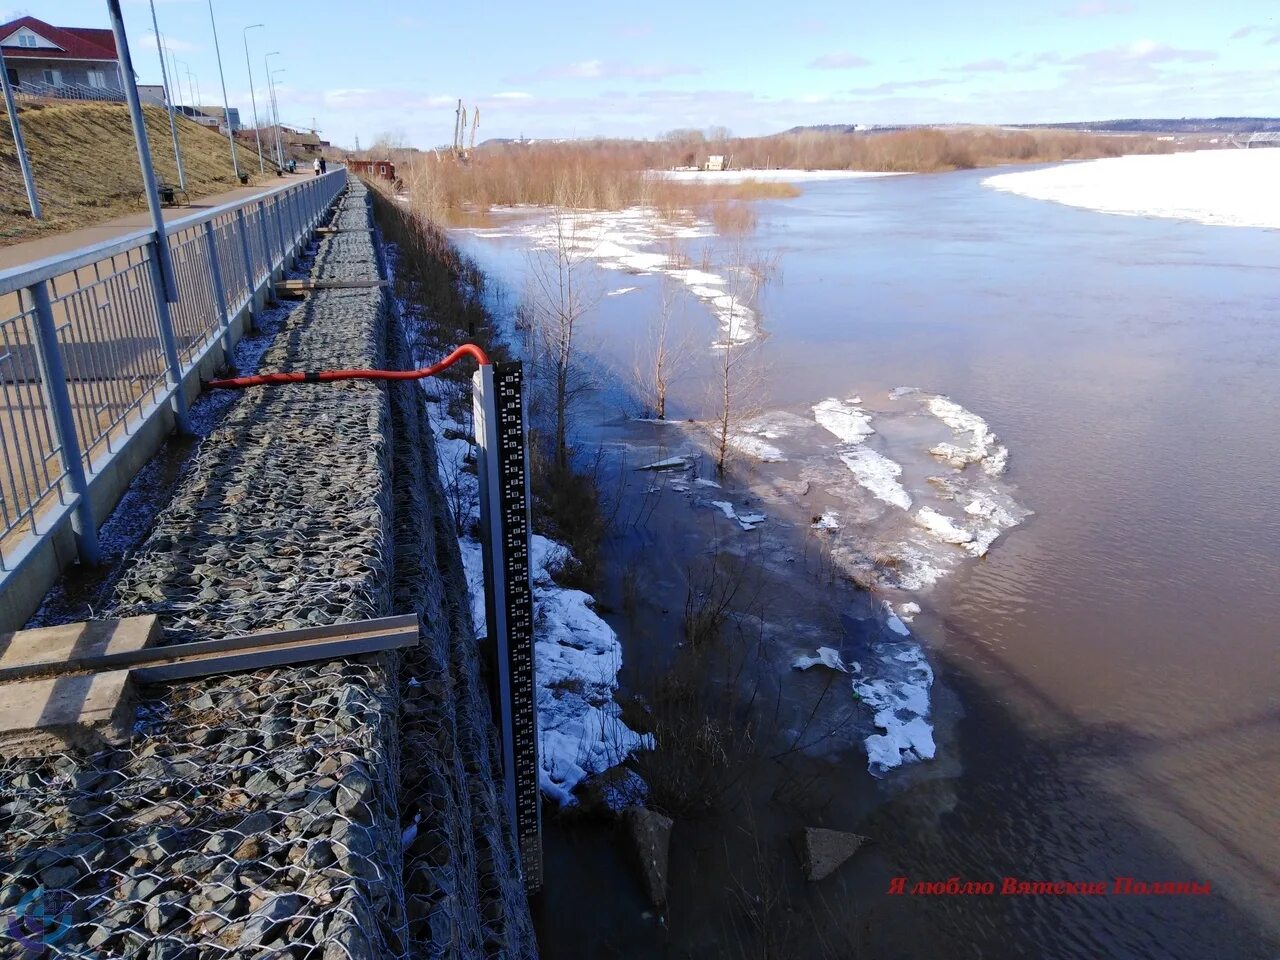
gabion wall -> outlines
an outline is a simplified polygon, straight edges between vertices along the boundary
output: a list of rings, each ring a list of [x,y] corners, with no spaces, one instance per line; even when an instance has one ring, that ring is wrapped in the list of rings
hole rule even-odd
[[[43,943],[52,957],[368,959],[403,957],[528,957],[535,953],[529,917],[494,782],[495,749],[457,557],[434,472],[433,453],[415,387],[356,382],[250,389],[202,445],[177,491],[115,589],[116,604],[103,616],[160,615],[166,643],[415,612],[423,615],[423,643],[403,656],[385,654],[144,687],[133,739],[120,750],[2,762],[0,779],[0,956],[29,956]],[[296,308],[263,359],[263,370],[379,366],[400,360],[398,331],[384,290],[318,291]],[[353,180],[331,223],[355,231],[328,235],[319,245],[311,276],[326,279],[375,279],[379,273],[365,188]]]

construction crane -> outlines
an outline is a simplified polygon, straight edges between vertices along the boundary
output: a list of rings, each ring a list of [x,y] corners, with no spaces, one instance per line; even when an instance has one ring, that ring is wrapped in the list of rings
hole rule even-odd
[[[452,150],[455,160],[466,161],[475,147],[475,141],[479,117],[479,106],[472,108],[471,121],[470,142],[468,147],[467,139],[468,111],[460,98],[457,103],[455,114],[455,124]]]

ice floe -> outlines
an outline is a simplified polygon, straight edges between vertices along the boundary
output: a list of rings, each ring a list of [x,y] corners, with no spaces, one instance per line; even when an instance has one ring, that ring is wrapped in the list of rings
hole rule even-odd
[[[957,523],[952,519],[928,506],[924,506],[919,509],[914,516],[914,520],[917,524],[944,542],[959,545],[968,543],[974,539],[973,532]]]
[[[627,286],[619,288],[607,292],[605,296],[612,297],[620,296],[634,291],[639,288],[632,286]]]
[[[723,171],[681,170],[650,171],[649,176],[662,179],[715,183],[740,183],[748,181],[765,182],[804,182],[877,178],[908,175],[894,172],[850,170],[784,169],[736,169]]]
[[[818,648],[815,656],[799,656],[794,659],[792,665],[793,669],[806,670],[819,665],[827,667],[838,672],[847,673],[851,672],[850,666],[845,663],[839,652],[833,648],[824,646]]]
[[[999,476],[1007,467],[1008,449],[1001,445],[985,420],[949,398],[941,395],[934,395],[925,400],[926,408],[951,429],[959,440],[968,436],[968,443],[964,446],[944,442],[933,447],[929,452],[951,465],[961,469],[969,463],[980,463],[986,473],[992,476]]]
[[[727,519],[737,522],[743,530],[753,530],[768,519],[766,514],[756,512],[739,514],[730,501],[705,501],[707,505],[720,510]]]
[[[688,457],[682,456],[676,456],[642,465],[636,469],[643,471],[656,471],[684,470],[692,468],[692,462]]]
[[[936,751],[932,726],[928,719],[930,708],[930,690],[935,677],[920,646],[906,640],[876,644],[877,667],[874,672],[854,679],[852,685],[855,692],[873,710],[873,725],[883,732],[865,737],[869,772],[881,776],[906,762],[933,759]]]
[[[871,425],[871,417],[859,406],[862,398],[854,397],[847,400],[828,398],[812,406],[817,423],[845,443],[859,443],[875,432]]]
[[[745,454],[763,462],[779,462],[786,459],[779,448],[767,442],[762,436],[745,433],[731,434],[727,439],[728,445],[739,452]]]
[[[902,468],[898,463],[866,447],[856,447],[839,451],[839,456],[854,475],[856,480],[879,500],[905,510],[911,507],[912,499],[897,478],[902,475]]]
[[[534,248],[579,261],[592,261],[603,269],[623,271],[636,275],[662,273],[685,285],[693,296],[707,304],[720,325],[720,338],[711,345],[719,349],[752,341],[758,334],[757,314],[750,308],[747,282],[737,283],[709,271],[684,267],[682,261],[657,248],[676,240],[708,238],[716,235],[710,223],[690,216],[674,220],[662,216],[654,208],[637,206],[617,211],[587,211],[546,212],[545,216],[524,221],[515,221],[506,227],[470,229],[471,234],[484,238],[514,237],[523,239]],[[621,295],[636,288],[626,287],[610,291],[607,296]]]

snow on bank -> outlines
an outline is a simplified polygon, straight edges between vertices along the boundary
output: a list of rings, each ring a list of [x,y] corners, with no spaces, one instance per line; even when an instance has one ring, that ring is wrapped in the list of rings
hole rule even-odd
[[[1230,149],[1146,156],[1133,156],[1065,164],[1045,169],[997,175],[982,180],[984,187],[1112,214],[1180,219],[1216,225],[1280,228],[1280,148],[1244,150]]]
[[[876,178],[906,175],[899,173],[852,170],[757,169],[737,169],[725,171],[678,170],[652,171],[651,177],[676,181],[733,184],[749,181],[764,182],[806,182]]]
[[[581,591],[559,587],[552,579],[555,570],[571,557],[566,547],[534,534],[531,545],[531,571],[535,601],[535,650],[542,791],[565,807],[574,804],[573,790],[589,776],[597,775],[622,762],[632,751],[654,748],[652,735],[638,735],[623,722],[619,705],[613,699],[618,686],[617,675],[621,665],[621,645],[614,631],[593,611],[593,597]]]

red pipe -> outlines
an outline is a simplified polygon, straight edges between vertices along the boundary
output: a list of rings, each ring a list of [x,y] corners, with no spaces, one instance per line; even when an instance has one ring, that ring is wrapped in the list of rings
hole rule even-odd
[[[436,375],[454,364],[466,356],[471,356],[481,365],[489,365],[491,361],[487,355],[479,346],[468,343],[459,346],[441,361],[425,368],[407,371],[358,369],[342,370],[282,372],[208,381],[210,389],[240,389],[249,387],[298,383],[328,382],[342,380],[414,380]]]

